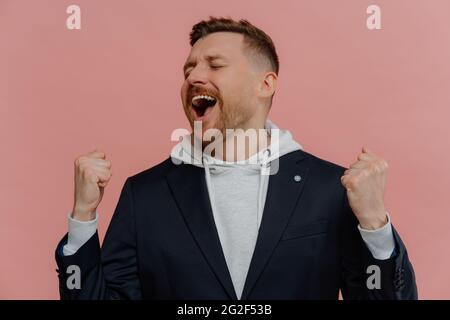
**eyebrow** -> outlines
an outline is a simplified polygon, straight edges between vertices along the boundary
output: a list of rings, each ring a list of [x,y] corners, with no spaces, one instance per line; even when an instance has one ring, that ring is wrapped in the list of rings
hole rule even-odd
[[[204,58],[209,62],[220,59],[225,60],[227,59],[222,55],[218,54],[214,54],[216,55],[208,55]],[[187,69],[196,65],[196,62],[190,60],[186,62],[183,67],[183,72],[186,73],[186,69]]]

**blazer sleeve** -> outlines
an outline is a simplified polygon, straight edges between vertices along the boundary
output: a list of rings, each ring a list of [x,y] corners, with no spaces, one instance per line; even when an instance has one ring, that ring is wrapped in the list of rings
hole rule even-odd
[[[346,193],[344,192],[340,239],[341,251],[341,292],[344,299],[394,300],[417,299],[418,297],[414,271],[411,263],[409,260],[406,248],[397,232],[393,226],[392,227],[395,243],[395,249],[393,254],[389,259],[383,260],[375,259],[365,244],[357,228],[358,222],[350,207]],[[381,279],[376,286],[366,284],[368,281],[372,283],[373,277],[378,273]]]
[[[142,299],[138,273],[136,239],[136,234],[131,185],[130,179],[127,179],[122,189],[119,199],[101,249],[97,232],[73,255],[66,256],[62,255],[62,248],[67,241],[67,233],[56,248],[55,256],[58,267],[59,289],[61,300],[109,299]],[[79,267],[80,283],[79,288],[74,288],[67,283],[73,275],[71,266]]]

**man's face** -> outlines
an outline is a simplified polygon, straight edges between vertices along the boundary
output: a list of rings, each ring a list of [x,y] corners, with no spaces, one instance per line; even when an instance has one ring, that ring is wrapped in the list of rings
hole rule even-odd
[[[185,80],[181,89],[181,96],[185,113],[193,129],[193,121],[202,121],[203,132],[208,129],[213,128],[219,129],[223,134],[225,129],[231,129],[238,128],[247,129],[253,126],[255,116],[263,111],[258,106],[255,88],[259,79],[254,67],[250,63],[245,51],[244,36],[238,33],[224,32],[216,32],[200,39],[194,44],[184,66]]]

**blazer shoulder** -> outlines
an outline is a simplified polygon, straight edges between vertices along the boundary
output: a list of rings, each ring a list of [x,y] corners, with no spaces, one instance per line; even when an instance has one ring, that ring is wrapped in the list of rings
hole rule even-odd
[[[333,173],[337,174],[342,175],[343,173],[347,168],[344,167],[338,164],[332,162],[328,160],[323,159],[311,153],[301,150],[299,150],[304,157],[306,157],[310,165],[321,172],[326,173]]]
[[[134,186],[138,186],[143,184],[147,184],[151,182],[159,182],[165,179],[166,174],[175,166],[170,157],[154,166],[149,168],[135,174],[127,178]]]
[[[327,189],[331,190],[340,191],[337,193],[338,199],[342,199],[340,195],[345,196],[345,189],[342,184],[341,179],[343,175],[346,168],[338,164],[332,162],[328,160],[323,159],[313,154],[302,151],[307,159],[304,160],[307,166],[309,167],[310,171],[309,175],[311,176],[315,186],[322,189]]]

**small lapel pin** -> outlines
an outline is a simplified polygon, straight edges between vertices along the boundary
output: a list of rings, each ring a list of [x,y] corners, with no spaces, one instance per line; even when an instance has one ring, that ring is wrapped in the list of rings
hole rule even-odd
[[[301,176],[299,175],[295,175],[294,178],[295,183],[296,182],[300,182],[301,180]]]

